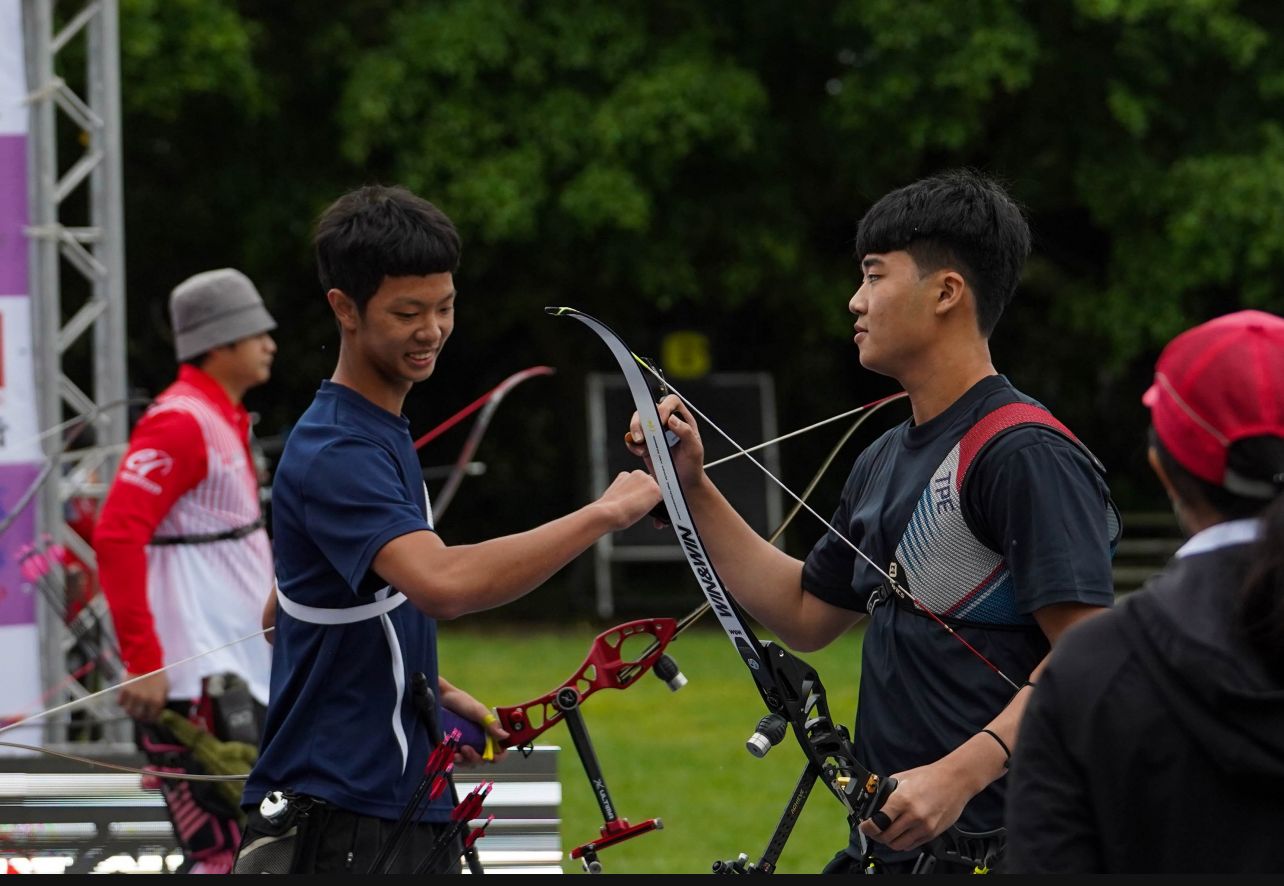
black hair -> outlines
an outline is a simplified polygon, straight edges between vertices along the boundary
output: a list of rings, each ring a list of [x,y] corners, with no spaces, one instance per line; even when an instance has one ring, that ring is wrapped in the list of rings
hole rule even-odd
[[[460,264],[461,240],[451,220],[438,207],[400,186],[369,185],[359,188],[340,197],[323,212],[318,221],[314,240],[319,278],[324,291],[339,289],[354,301],[361,313],[386,277],[417,276],[455,272]]]
[[[973,170],[963,169],[936,174],[891,192],[876,202],[860,221],[856,241],[856,256],[859,261],[869,254],[907,251],[923,275],[948,267],[962,273],[975,295],[980,332],[988,339],[1013,296],[1031,247],[1030,230],[1023,211],[999,182]]]
[[[1273,499],[1252,498],[1236,494],[1195,476],[1181,466],[1159,440],[1151,427],[1151,444],[1178,497],[1190,502],[1202,502],[1229,519],[1258,518],[1263,521],[1262,534],[1253,551],[1251,568],[1235,602],[1238,622],[1253,650],[1277,683],[1284,684],[1284,437],[1261,436],[1236,440],[1227,450],[1227,465],[1241,476],[1273,485],[1276,490]]]

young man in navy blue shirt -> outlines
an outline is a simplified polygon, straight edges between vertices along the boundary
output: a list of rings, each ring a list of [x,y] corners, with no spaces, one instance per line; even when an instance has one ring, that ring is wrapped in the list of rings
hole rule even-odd
[[[1067,627],[1113,604],[1111,557],[1119,522],[1099,463],[1062,425],[994,369],[988,339],[1014,293],[1031,243],[1022,211],[995,182],[971,172],[951,172],[917,182],[879,199],[861,221],[856,242],[864,280],[848,304],[863,367],[896,379],[908,393],[914,417],[880,437],[856,461],[830,524],[837,530],[822,537],[803,561],[767,543],[736,513],[702,470],[704,446],[691,412],[672,395],[660,405],[660,415],[680,441],[672,450],[693,518],[728,589],[750,614],[794,649],[805,652],[827,646],[867,616],[854,744],[866,767],[899,780],[883,807],[862,823],[828,867],[828,872],[911,871],[927,843],[954,825],[971,833],[999,829],[1003,823],[1003,778],[1029,690],[1048,651]],[[1000,677],[921,608],[928,608],[1004,674]],[[631,430],[634,454],[645,455],[636,415]]]
[[[408,676],[424,672],[440,706],[486,726],[499,743],[507,737],[483,704],[439,675],[435,621],[501,606],[536,588],[605,534],[634,524],[660,500],[655,482],[643,470],[620,474],[599,499],[563,517],[521,533],[467,545],[447,546],[433,530],[427,493],[402,406],[413,385],[430,377],[454,326],[460,240],[450,220],[436,207],[404,189],[370,186],[344,195],[322,214],[315,237],[319,276],[340,331],[338,364],[288,438],[273,483],[273,534],[278,584],[270,698],[259,759],[248,779],[243,800],[250,813],[236,872],[259,872],[274,853],[270,843],[290,832],[276,792],[284,792],[289,808],[308,812],[289,865],[290,871],[366,873],[412,794],[429,751],[429,739],[418,726]],[[432,847],[450,813],[449,793],[431,804],[387,870],[409,874]],[[470,747],[465,759],[479,760]]]

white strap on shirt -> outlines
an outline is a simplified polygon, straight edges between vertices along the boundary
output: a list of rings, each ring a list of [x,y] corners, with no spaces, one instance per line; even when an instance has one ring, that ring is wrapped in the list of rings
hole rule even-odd
[[[392,729],[402,757],[402,773],[404,774],[408,760],[408,741],[401,721],[401,709],[406,687],[404,662],[395,628],[388,614],[408,600],[404,595],[386,586],[375,593],[373,602],[345,608],[313,607],[294,602],[284,595],[278,586],[276,590],[278,605],[290,616],[300,621],[326,626],[351,624],[375,618],[380,620],[389,647],[396,700],[392,716]]]
[[[279,606],[292,617],[308,623],[324,625],[339,625],[355,623],[378,617],[392,611],[408,600],[401,592],[392,592],[390,587],[386,586],[375,594],[374,602],[343,608],[316,607],[300,604],[290,600],[277,587],[276,592]]]

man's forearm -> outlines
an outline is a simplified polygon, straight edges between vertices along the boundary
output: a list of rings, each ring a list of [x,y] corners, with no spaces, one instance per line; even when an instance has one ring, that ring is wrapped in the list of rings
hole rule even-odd
[[[971,781],[974,795],[1006,773],[1011,754],[1018,740],[1019,726],[1032,693],[1034,676],[1042,672],[1046,657],[1032,674],[1031,684],[1023,686],[1004,709],[983,728],[957,748],[950,756],[963,777]]]
[[[147,598],[147,565],[145,552],[139,546],[114,544],[104,541],[99,543],[96,553],[98,559],[100,584],[107,602],[125,666],[133,674],[147,673],[162,666],[163,653]]]

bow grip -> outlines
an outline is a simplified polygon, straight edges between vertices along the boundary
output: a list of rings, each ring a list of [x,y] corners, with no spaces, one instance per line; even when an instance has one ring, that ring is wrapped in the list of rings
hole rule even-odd
[[[671,526],[671,521],[667,507],[663,499],[647,514],[664,527]],[[664,438],[670,450],[679,444],[679,439],[674,431],[666,428],[664,432]],[[634,445],[630,432],[625,432],[625,439],[627,445]]]
[[[882,807],[897,785],[897,781],[894,777],[888,776],[881,777],[871,774],[866,782],[858,787],[861,798],[853,801],[853,810],[859,820],[866,820]]]
[[[487,735],[483,727],[474,721],[467,719],[452,711],[442,707],[443,732],[448,735],[452,729],[456,729],[460,732],[459,745],[472,747],[479,753],[484,753]]]

